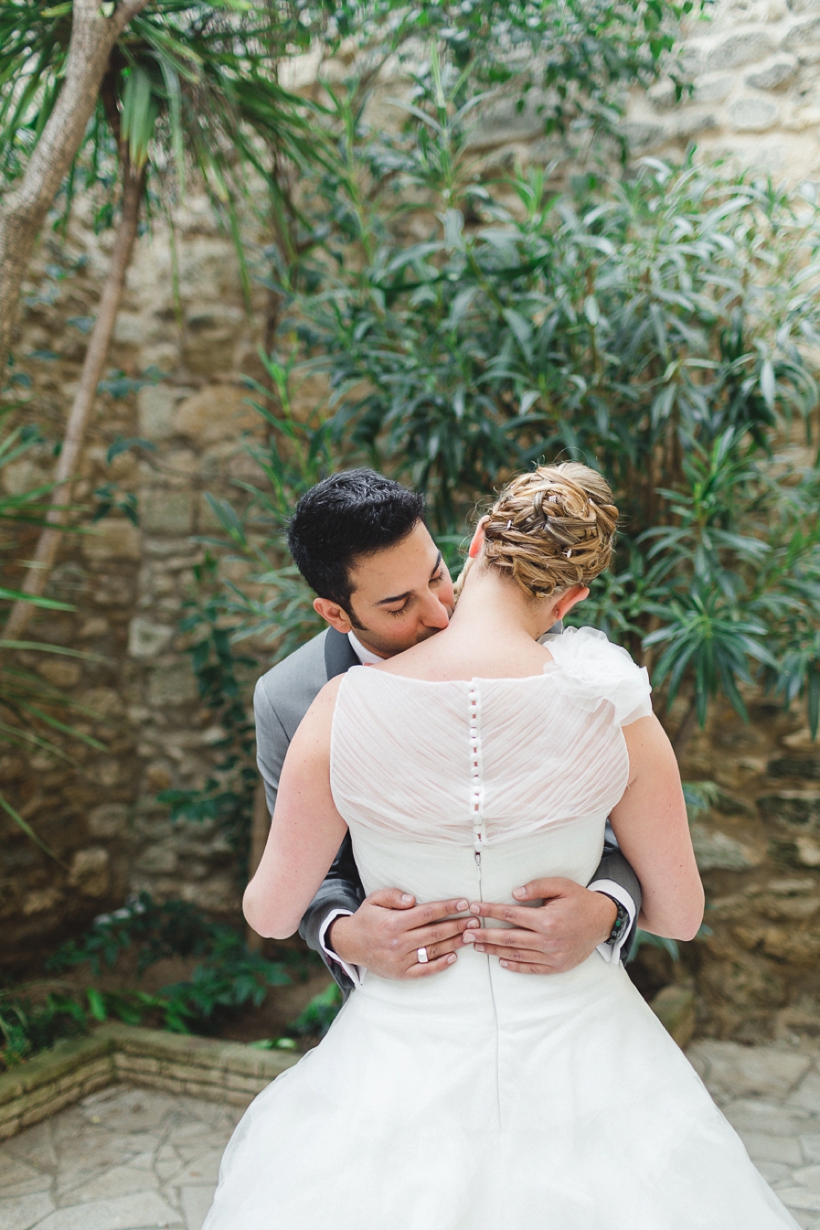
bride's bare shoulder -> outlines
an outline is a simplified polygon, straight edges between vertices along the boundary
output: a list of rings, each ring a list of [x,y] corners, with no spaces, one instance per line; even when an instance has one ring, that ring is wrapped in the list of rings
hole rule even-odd
[[[545,666],[554,660],[548,649],[531,639],[503,643],[481,644],[461,638],[450,638],[443,632],[370,669],[395,675],[429,681],[465,681],[475,678],[523,678],[541,674]]]

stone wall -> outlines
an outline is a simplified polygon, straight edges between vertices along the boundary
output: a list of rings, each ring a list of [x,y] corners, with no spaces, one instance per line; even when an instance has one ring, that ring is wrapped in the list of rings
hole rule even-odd
[[[635,91],[631,98],[626,129],[635,153],[679,158],[690,143],[695,142],[703,159],[724,159],[789,182],[815,181],[820,173],[820,0],[718,0],[686,23],[682,67],[695,89],[683,104],[676,104],[672,81],[659,82],[646,93]]]
[[[133,378],[154,366],[166,376],[120,398],[100,395],[74,497],[87,502],[98,487],[112,481],[138,498],[139,529],[117,512],[64,543],[48,594],[76,605],[76,614],[41,614],[30,624],[29,637],[85,651],[87,660],[21,654],[22,663],[92,712],[72,720],[107,746],[102,753],[70,741],[65,748],[82,763],[76,768],[39,751],[26,757],[12,750],[0,755],[0,786],[21,815],[60,856],[63,867],[47,857],[6,818],[1,821],[3,853],[0,868],[0,910],[4,960],[23,959],[142,887],[160,896],[177,895],[219,912],[236,912],[238,901],[234,854],[212,824],[173,826],[155,800],[158,790],[202,784],[212,757],[210,745],[222,735],[199,705],[196,684],[178,627],[184,601],[191,596],[192,569],[203,555],[195,536],[215,528],[202,492],[226,493],[231,480],[249,472],[241,437],[260,420],[247,404],[241,374],[259,375],[255,338],[244,307],[233,245],[218,233],[206,201],[192,200],[178,221],[180,321],[175,308],[169,236],[160,225],[139,240],[111,352],[110,367]],[[50,439],[2,472],[6,488],[14,492],[50,477],[52,445],[59,439],[83,358],[85,341],[79,326],[94,310],[112,236],[94,237],[88,226],[91,202],[81,202],[66,252],[87,257],[86,265],[70,277],[56,278],[57,247],[47,242],[34,270],[16,360],[32,387],[16,390]],[[151,448],[125,451],[108,466],[105,453],[116,438],[143,438]],[[265,293],[253,306],[253,319],[260,318]],[[46,350],[52,358],[31,357]]]
[[[690,980],[698,992],[699,1030],[752,1042],[766,1036],[778,1022],[784,1032],[815,1034],[820,1028],[817,1007],[820,997],[820,751],[803,722],[774,705],[753,705],[748,726],[725,704],[693,740],[682,766],[685,781],[714,781],[721,791],[713,807],[692,822],[694,844],[706,891],[705,937],[684,947],[681,965],[675,970],[668,958],[654,962],[660,979]]]
[[[202,549],[195,537],[212,528],[204,491],[226,492],[231,480],[249,473],[240,435],[257,430],[258,419],[246,403],[242,374],[260,376],[255,350],[263,328],[266,292],[256,289],[250,319],[244,308],[233,246],[215,227],[206,201],[191,198],[178,215],[179,303],[175,303],[169,234],[157,220],[139,242],[109,364],[132,378],[154,365],[164,378],[121,397],[100,395],[76,496],[81,500],[112,479],[139,498],[139,529],[117,513],[65,544],[49,592],[77,605],[75,614],[39,616],[30,636],[85,650],[88,659],[30,657],[23,663],[93,712],[75,719],[106,745],[103,751],[69,745],[79,768],[43,754],[0,753],[0,786],[28,822],[60,855],[62,866],[47,858],[6,819],[0,820],[0,916],[4,961],[23,963],[138,888],[186,898],[218,913],[236,912],[239,898],[234,854],[213,824],[172,824],[156,800],[158,790],[202,784],[221,733],[201,707],[178,623]],[[771,1027],[773,1010],[788,1009],[799,1026],[799,997],[820,995],[815,968],[820,945],[820,760],[798,718],[760,706],[748,728],[727,710],[693,741],[683,772],[687,778],[717,780],[723,791],[719,804],[696,821],[695,835],[709,900],[709,937],[689,946],[677,968],[658,950],[642,954],[640,974],[651,991],[674,978],[698,985],[702,1030],[725,1035],[757,1035]],[[683,56],[696,81],[693,98],[675,106],[668,82],[631,99],[626,127],[636,152],[678,157],[693,138],[703,157],[729,156],[797,184],[820,173],[820,0],[721,0],[709,21],[690,21]],[[77,323],[93,313],[112,238],[90,231],[92,203],[81,200],[66,251],[88,260],[72,277],[55,278],[56,252],[46,241],[33,274],[16,358],[33,383],[22,394],[51,440],[2,473],[9,491],[50,476],[51,444],[60,437],[86,344]],[[544,148],[530,118],[500,109],[481,126],[488,156],[544,157]],[[116,437],[143,437],[154,449],[124,452],[108,467],[105,453]]]

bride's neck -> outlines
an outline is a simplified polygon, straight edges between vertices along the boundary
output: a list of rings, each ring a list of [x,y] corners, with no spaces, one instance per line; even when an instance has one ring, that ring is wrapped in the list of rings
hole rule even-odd
[[[488,636],[518,636],[536,640],[556,622],[551,613],[557,602],[548,600],[532,601],[512,579],[507,579],[477,560],[473,563],[467,576],[450,625],[451,632],[457,636],[467,633],[471,636],[478,632]]]

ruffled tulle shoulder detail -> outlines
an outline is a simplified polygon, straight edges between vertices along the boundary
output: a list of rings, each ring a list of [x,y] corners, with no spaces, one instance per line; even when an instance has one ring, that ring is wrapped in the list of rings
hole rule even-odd
[[[554,658],[554,664],[547,664],[546,671],[557,670],[573,699],[582,709],[594,710],[605,700],[614,706],[616,723],[622,726],[651,714],[651,686],[646,668],[638,667],[625,649],[610,642],[604,633],[591,627],[570,627],[560,634],[544,637],[542,643]]]

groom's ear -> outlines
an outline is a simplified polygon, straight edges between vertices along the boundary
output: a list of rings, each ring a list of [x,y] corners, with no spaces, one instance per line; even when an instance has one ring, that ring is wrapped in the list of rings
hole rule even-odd
[[[351,631],[353,626],[347,613],[337,604],[327,599],[317,597],[313,602],[313,608],[324,620],[337,630],[345,635]]]

